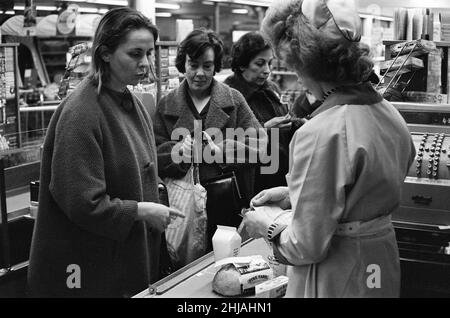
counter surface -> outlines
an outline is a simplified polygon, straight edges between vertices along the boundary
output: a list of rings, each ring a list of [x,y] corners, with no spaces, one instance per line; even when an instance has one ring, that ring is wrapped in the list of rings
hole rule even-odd
[[[224,297],[212,291],[212,281],[217,270],[214,265],[214,256],[212,251],[201,258],[191,263],[152,285],[149,288],[134,296],[134,298],[213,298]],[[262,255],[266,259],[272,252],[266,242],[261,238],[256,240],[251,239],[243,243],[239,255],[240,256]],[[255,296],[246,296],[250,298]]]

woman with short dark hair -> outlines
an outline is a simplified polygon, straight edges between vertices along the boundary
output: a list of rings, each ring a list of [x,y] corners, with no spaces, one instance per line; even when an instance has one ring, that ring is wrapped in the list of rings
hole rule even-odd
[[[251,199],[254,207],[270,204],[289,211],[285,221],[276,220],[268,214],[255,211],[247,212],[243,220],[251,237],[266,237],[272,244],[274,254],[280,263],[288,264],[289,282],[286,297],[398,297],[400,290],[400,260],[391,215],[400,204],[401,190],[409,168],[415,156],[415,148],[405,121],[393,106],[375,91],[368,79],[372,69],[372,63],[365,48],[360,46],[361,31],[360,19],[353,0],[289,0],[273,2],[262,23],[262,30],[270,39],[281,58],[296,71],[300,81],[321,103],[313,110],[310,120],[297,130],[290,144],[290,164],[286,187],[279,187],[263,191]]]
[[[180,212],[159,204],[157,178],[156,150],[151,120],[142,103],[127,89],[127,85],[135,85],[151,73],[152,66],[151,61],[158,33],[156,27],[143,14],[128,8],[119,8],[108,11],[100,21],[94,37],[93,50],[92,73],[77,86],[62,102],[52,117],[46,136],[42,155],[39,197],[39,208],[32,241],[28,277],[30,295],[34,297],[130,297],[147,288],[148,284],[159,279],[159,260],[162,236],[172,216],[181,216]]]
[[[256,193],[269,188],[286,185],[286,181],[285,176],[288,170],[288,153],[289,143],[293,133],[292,123],[286,105],[282,104],[280,100],[280,90],[278,86],[269,79],[273,57],[273,51],[269,42],[258,32],[248,32],[241,37],[232,47],[231,59],[231,66],[234,74],[228,77],[224,82],[233,88],[241,92],[261,125],[266,128],[269,136],[269,141],[268,148],[277,151],[278,159],[278,167],[277,171],[271,174],[265,174],[261,172],[262,167],[257,170],[255,177],[255,191]]]
[[[200,182],[203,185],[227,172],[234,171],[243,199],[242,205],[247,206],[254,193],[253,188],[253,179],[256,162],[251,163],[247,157],[236,157],[235,151],[249,154],[257,152],[257,145],[249,143],[245,138],[227,139],[227,133],[239,128],[243,131],[262,129],[242,95],[236,90],[214,79],[216,72],[221,69],[223,46],[222,42],[213,31],[208,31],[204,29],[198,29],[193,31],[179,44],[176,61],[177,69],[183,73],[185,78],[178,88],[171,91],[158,102],[155,118],[155,132],[158,155],[158,165],[160,178],[166,178],[179,179],[185,176],[192,164],[192,148],[194,140],[191,136],[194,132],[194,122],[199,123],[204,139],[199,166]],[[207,239],[208,251],[212,249],[211,239],[216,229],[216,225],[239,226],[241,219],[239,215],[240,210],[231,210],[229,200],[209,192],[207,201],[208,231]],[[171,138],[177,131],[186,131],[180,140]],[[179,154],[182,160],[177,162],[173,158]],[[262,132],[261,142],[266,139],[266,134]],[[206,154],[211,154],[211,160],[205,159]],[[177,266],[186,265],[185,260]]]

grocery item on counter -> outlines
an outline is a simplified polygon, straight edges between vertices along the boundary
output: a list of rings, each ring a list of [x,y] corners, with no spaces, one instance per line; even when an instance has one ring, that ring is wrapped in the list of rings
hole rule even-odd
[[[287,288],[288,284],[288,277],[284,276],[279,276],[272,279],[259,284],[255,286],[255,298],[278,298],[283,297],[286,293]]]
[[[241,257],[232,257],[220,260],[216,265],[219,269],[215,275],[212,284],[213,291],[224,296],[240,296],[254,294],[255,290],[255,286],[273,278],[273,272],[268,263],[263,258],[261,255],[253,255],[255,256]]]
[[[218,225],[216,230],[213,236],[212,241],[213,248],[215,260],[216,262],[222,259],[239,255],[241,244],[241,237],[238,233],[236,228],[234,227]]]

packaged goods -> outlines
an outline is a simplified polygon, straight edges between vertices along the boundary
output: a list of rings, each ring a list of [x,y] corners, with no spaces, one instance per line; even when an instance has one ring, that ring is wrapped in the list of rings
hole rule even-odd
[[[402,55],[407,54],[414,48],[414,51],[411,56],[416,56],[428,53],[436,49],[436,45],[433,41],[421,40],[413,40],[415,41],[403,42],[394,44],[390,46],[391,57],[394,57],[401,52],[402,48],[404,47],[403,52],[402,50]],[[416,45],[415,49],[414,47]]]
[[[450,13],[446,12],[441,12],[441,36],[440,40],[443,41],[450,41]]]
[[[279,298],[284,296],[286,292],[288,283],[288,277],[284,276],[279,276],[265,282],[259,284],[255,286],[255,298]]]
[[[399,68],[403,65],[402,69],[398,73],[401,74],[409,72],[415,69],[420,69],[424,67],[424,64],[422,60],[418,58],[413,57],[409,57],[406,61],[405,60],[407,56],[402,55],[397,58],[397,60],[394,59],[383,61],[380,64],[380,70],[381,74],[384,74],[389,68],[389,74],[395,75],[393,74]],[[404,61],[405,63],[403,64]],[[395,64],[394,61],[395,60]]]
[[[215,260],[216,262],[224,258],[238,256],[240,250],[241,242],[241,237],[238,233],[236,228],[227,226],[218,225],[216,230],[213,236],[212,241],[213,248]]]
[[[447,102],[447,94],[433,93],[424,92],[416,91],[406,91],[403,93],[403,97],[404,95],[406,101],[425,103],[436,104],[446,104]]]
[[[253,255],[255,256],[243,257],[233,257],[224,259],[215,264],[220,267],[213,279],[212,286],[213,290],[217,293],[224,296],[236,296],[252,294],[255,292],[255,286],[273,278],[273,272],[268,263],[263,258],[261,255]]]

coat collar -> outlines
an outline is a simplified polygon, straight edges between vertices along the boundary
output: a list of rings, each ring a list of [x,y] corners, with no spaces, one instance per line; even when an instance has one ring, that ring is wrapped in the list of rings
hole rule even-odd
[[[215,127],[220,129],[224,127],[230,117],[229,114],[234,108],[232,95],[229,87],[213,79],[212,83],[210,104],[204,128]],[[178,119],[173,128],[183,127],[193,131],[194,127],[193,125],[195,118],[188,106],[187,101],[188,96],[187,93],[187,82],[186,78],[174,92],[175,103],[167,106],[165,109],[164,114],[169,116],[178,117]]]
[[[270,94],[274,94],[276,90],[273,83],[268,79],[263,85],[259,85],[252,83],[250,83],[244,79],[242,75],[237,73],[233,74],[226,79],[225,83],[235,88],[241,92],[246,100],[250,100],[253,95],[257,92],[263,90]]]
[[[370,82],[364,82],[359,84],[342,86],[333,94],[328,97],[319,107],[312,112],[311,117],[313,117],[335,106],[340,105],[350,104],[357,105],[370,105],[378,103],[382,101],[383,97],[375,90]]]

